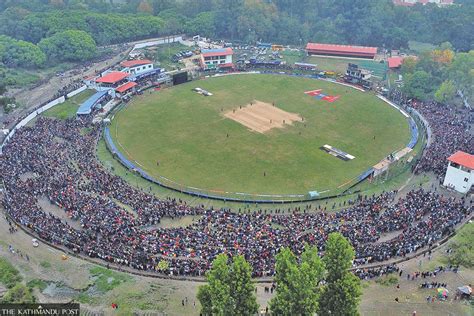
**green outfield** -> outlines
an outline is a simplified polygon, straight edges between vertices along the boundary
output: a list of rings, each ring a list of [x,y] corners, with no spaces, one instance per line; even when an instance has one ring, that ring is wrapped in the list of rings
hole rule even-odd
[[[183,185],[221,194],[225,192],[239,192],[255,194],[303,194],[314,190],[336,192],[346,183],[394,151],[405,147],[409,139],[409,130],[407,121],[400,113],[368,92],[363,93],[347,87],[318,80],[272,75],[238,75],[196,81],[157,92],[148,92],[135,98],[122,110],[115,115],[110,128],[112,136],[118,148],[130,159],[151,175],[176,187]],[[273,104],[280,109],[303,117],[304,121],[279,129],[274,128],[265,133],[254,132],[237,122],[222,115],[226,112],[244,106],[255,100]],[[357,157],[350,161],[344,161],[330,155],[319,148],[326,143]],[[324,94],[341,96],[338,100],[332,103],[316,99],[303,93],[320,88]],[[214,95],[206,98],[192,91],[196,86],[207,90]]]
[[[82,92],[74,96],[62,103],[44,112],[43,115],[47,117],[51,117],[61,119],[66,119],[74,117],[80,105],[95,93],[95,91],[90,89]]]

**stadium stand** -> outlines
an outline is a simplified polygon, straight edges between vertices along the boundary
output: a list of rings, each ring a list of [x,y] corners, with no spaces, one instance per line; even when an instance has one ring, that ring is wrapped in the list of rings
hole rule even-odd
[[[88,99],[83,103],[81,105],[78,109],[77,111],[77,115],[87,115],[91,113],[94,106],[95,106],[103,100],[106,95],[108,95],[108,91],[101,91],[97,92]]]

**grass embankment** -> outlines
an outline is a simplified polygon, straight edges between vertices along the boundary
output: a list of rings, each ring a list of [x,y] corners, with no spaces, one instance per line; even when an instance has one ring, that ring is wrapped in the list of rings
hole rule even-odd
[[[35,298],[32,293],[32,287],[23,285],[23,278],[20,273],[7,259],[0,257],[0,286],[4,286],[7,290],[4,294],[0,299],[0,303],[30,303],[35,302]]]
[[[184,45],[179,43],[173,43],[166,45],[160,45],[146,49],[146,56],[150,57],[156,64],[157,62],[159,68],[164,68],[167,70],[173,70],[184,67],[184,65],[177,62],[172,62],[172,56],[181,51],[186,51],[193,50],[193,48]]]
[[[69,99],[68,99],[63,103],[59,104],[44,112],[41,114],[47,117],[51,117],[61,119],[65,119],[74,117],[80,105],[96,92],[95,90],[86,90]]]

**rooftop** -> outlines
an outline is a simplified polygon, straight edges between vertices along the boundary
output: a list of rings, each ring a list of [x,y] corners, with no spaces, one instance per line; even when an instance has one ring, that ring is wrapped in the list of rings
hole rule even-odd
[[[112,84],[120,81],[126,78],[129,74],[124,72],[114,71],[112,71],[97,79],[96,82],[101,83],[112,83]]]
[[[325,51],[336,52],[353,53],[376,54],[377,52],[377,47],[354,46],[346,45],[329,44],[315,43],[308,43],[306,47],[306,50],[314,50]]]
[[[99,100],[100,99],[107,94],[108,94],[108,91],[99,91],[94,94],[81,104],[77,111],[78,116],[79,115],[84,115],[89,114],[91,113],[94,106]]]
[[[205,57],[216,56],[220,56],[233,55],[233,51],[232,48],[228,47],[229,48],[210,49],[203,49],[201,52],[204,58]]]
[[[397,57],[390,57],[387,59],[388,63],[388,67],[391,68],[396,68],[400,67],[403,62],[403,57],[399,56],[395,56]]]
[[[152,64],[153,62],[147,59],[144,59],[140,60],[129,60],[121,62],[120,65],[123,67],[132,67],[149,64]]]
[[[462,151],[458,151],[452,155],[447,159],[450,161],[456,163],[467,168],[472,169],[474,170],[474,155],[469,154]]]
[[[117,92],[122,93],[132,88],[138,84],[134,82],[128,82],[120,86],[115,89]]]

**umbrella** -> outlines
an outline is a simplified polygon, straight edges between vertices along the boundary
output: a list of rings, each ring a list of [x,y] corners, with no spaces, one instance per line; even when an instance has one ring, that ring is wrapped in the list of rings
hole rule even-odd
[[[443,287],[439,288],[438,289],[438,295],[441,296],[448,296],[449,291],[445,288],[441,288]]]
[[[458,290],[462,293],[467,295],[471,295],[472,291],[472,288],[471,287],[466,285],[467,286],[464,286],[458,287]]]

